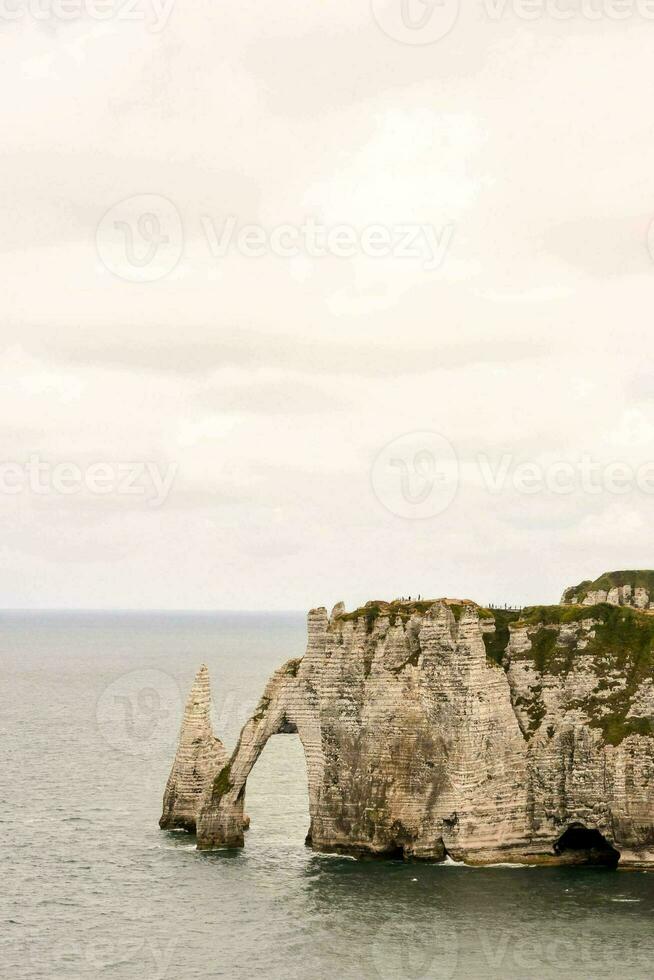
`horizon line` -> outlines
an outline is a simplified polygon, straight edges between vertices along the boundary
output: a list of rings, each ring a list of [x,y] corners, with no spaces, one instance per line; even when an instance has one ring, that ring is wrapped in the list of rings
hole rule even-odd
[[[64,607],[60,606],[30,607],[0,607],[0,613],[33,613],[46,612],[77,613],[134,613],[201,614],[230,613],[235,614],[268,613],[292,614],[299,613],[306,614],[306,609],[268,609],[198,608],[126,607]]]

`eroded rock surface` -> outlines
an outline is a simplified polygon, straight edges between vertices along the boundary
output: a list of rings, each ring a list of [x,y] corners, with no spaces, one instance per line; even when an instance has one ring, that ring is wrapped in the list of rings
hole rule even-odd
[[[230,759],[222,758],[208,781],[197,821],[198,847],[242,847],[245,792],[248,775],[271,734],[297,732],[305,750],[309,791],[310,828],[307,840],[315,850],[436,860],[449,856],[471,863],[522,861],[545,863],[597,862],[644,866],[654,863],[654,686],[653,675],[654,617],[634,609],[607,605],[535,607],[520,613],[483,610],[471,601],[374,602],[350,614],[340,603],[330,615],[322,607],[309,613],[306,656],[287,663],[272,676]]]
[[[614,605],[624,605],[643,610],[654,610],[654,571],[646,570],[635,570],[605,573],[594,581],[588,580],[565,590],[561,600],[562,604],[571,605],[580,604],[590,606],[605,602]]]
[[[187,701],[181,728],[178,748],[164,794],[163,811],[159,825],[164,829],[182,829],[194,832],[196,828],[196,819],[202,798],[208,784],[228,759],[228,753],[223,744],[213,733],[210,714],[211,710],[210,682],[208,669],[204,664],[197,674]]]

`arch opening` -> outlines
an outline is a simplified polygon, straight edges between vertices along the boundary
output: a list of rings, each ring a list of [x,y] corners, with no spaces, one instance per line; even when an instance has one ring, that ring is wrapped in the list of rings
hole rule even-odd
[[[613,868],[617,867],[621,855],[597,829],[586,827],[582,824],[576,823],[570,825],[554,844],[554,853],[564,858],[564,863],[593,865]]]
[[[282,845],[311,843],[308,776],[304,748],[294,726],[285,724],[267,740],[251,769],[241,791],[247,798],[247,812],[251,822],[248,847],[259,843]]]

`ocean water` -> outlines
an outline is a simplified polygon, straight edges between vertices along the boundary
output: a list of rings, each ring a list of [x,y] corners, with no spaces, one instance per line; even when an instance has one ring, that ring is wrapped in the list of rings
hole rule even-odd
[[[517,978],[650,978],[654,973],[654,873],[503,867],[481,869],[388,862],[361,862],[315,854],[304,846],[308,813],[304,758],[297,736],[272,738],[248,781],[247,810],[253,820],[243,852],[197,853],[191,836],[158,830],[163,788],[173,758],[183,703],[198,665],[206,661],[212,674],[216,731],[231,747],[273,668],[304,651],[305,617],[298,615],[67,614],[5,613],[0,616],[0,731],[2,742],[1,800],[0,975],[7,978],[90,978],[163,980],[292,978]]]

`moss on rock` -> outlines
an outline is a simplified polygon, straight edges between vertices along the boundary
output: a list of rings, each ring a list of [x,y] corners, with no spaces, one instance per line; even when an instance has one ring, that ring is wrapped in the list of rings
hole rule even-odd
[[[255,721],[261,721],[265,715],[270,705],[271,701],[270,697],[263,695],[260,700],[258,704],[255,712],[253,716]]]
[[[232,785],[230,779],[231,767],[229,763],[223,767],[213,781],[213,799],[215,801],[231,789]]]
[[[460,619],[463,609],[467,607],[476,609],[481,619],[493,618],[494,612],[479,606],[471,600],[440,599],[394,600],[390,602],[382,600],[374,600],[350,612],[342,613],[336,617],[339,622],[354,622],[365,619],[367,632],[372,632],[377,619],[383,616],[388,617],[391,625],[395,625],[399,622],[406,623],[414,615],[424,615],[436,604],[443,603],[451,609],[456,621]]]
[[[592,668],[599,680],[593,691],[576,705],[589,717],[589,726],[601,729],[605,741],[615,746],[630,734],[654,735],[651,718],[628,718],[634,694],[641,684],[654,676],[654,617],[630,607],[602,603],[594,606],[569,606],[533,607],[525,611],[516,625],[526,628],[531,642],[531,649],[513,658],[533,660],[534,668],[542,675],[568,675],[580,657],[591,658]],[[592,627],[568,638],[568,642],[561,642],[561,627],[581,622],[592,619]],[[581,648],[577,643],[582,636],[585,641]]]

